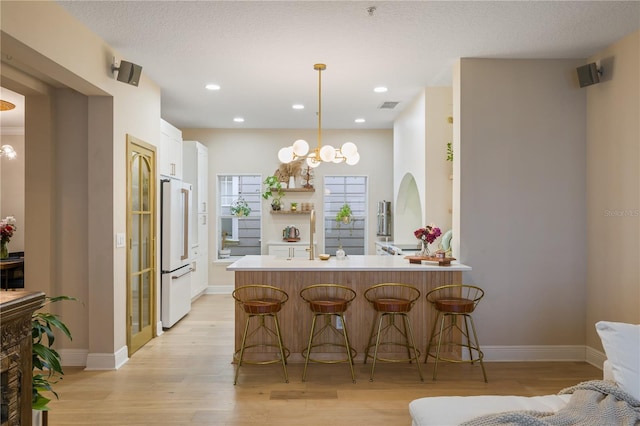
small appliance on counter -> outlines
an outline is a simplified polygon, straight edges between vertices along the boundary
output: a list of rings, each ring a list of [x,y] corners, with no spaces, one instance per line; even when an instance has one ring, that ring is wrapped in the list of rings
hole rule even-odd
[[[390,230],[391,220],[391,202],[385,201],[378,202],[377,221],[377,236],[390,236],[391,234]]]
[[[290,225],[283,229],[283,240],[289,242],[295,242],[300,241],[300,232],[298,228],[292,225]]]

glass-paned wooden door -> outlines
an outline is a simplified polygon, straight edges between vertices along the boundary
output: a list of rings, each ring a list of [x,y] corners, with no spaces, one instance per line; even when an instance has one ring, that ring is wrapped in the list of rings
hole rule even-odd
[[[155,233],[156,204],[155,197],[156,192],[155,183],[155,148],[133,137],[128,134],[128,177],[127,181],[128,195],[127,237],[128,242],[127,269],[127,335],[129,352],[130,356],[155,336],[156,277],[155,260],[156,256]]]

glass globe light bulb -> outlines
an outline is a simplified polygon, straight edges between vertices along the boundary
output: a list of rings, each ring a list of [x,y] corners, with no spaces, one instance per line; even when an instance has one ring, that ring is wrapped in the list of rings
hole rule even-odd
[[[347,142],[342,145],[341,150],[342,154],[346,157],[348,158],[357,153],[357,146],[352,142]]]
[[[278,159],[283,163],[290,163],[293,159],[293,147],[289,146],[291,147],[285,147],[280,149],[278,153]]]
[[[301,157],[306,155],[309,151],[309,146],[307,142],[305,140],[299,139],[294,142],[292,148],[293,146],[293,152],[296,156]]]
[[[335,148],[329,145],[324,145],[320,150],[320,159],[323,161],[328,162],[332,162],[336,155],[336,153]]]
[[[358,163],[360,159],[360,156],[358,152],[355,153],[355,154],[351,156],[346,159],[346,164],[350,165],[354,165]]]
[[[320,162],[316,160],[315,154],[311,154],[313,155],[308,156],[306,160],[307,165],[312,168],[315,168],[319,166],[320,164]]]

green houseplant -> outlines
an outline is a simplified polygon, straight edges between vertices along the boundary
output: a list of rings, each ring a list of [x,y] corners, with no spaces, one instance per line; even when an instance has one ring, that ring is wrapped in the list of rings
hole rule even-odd
[[[352,211],[350,205],[346,202],[340,209],[336,215],[336,221],[340,223],[341,222],[345,224],[349,224],[351,222],[352,218]]]
[[[273,199],[271,205],[274,210],[281,210],[281,199],[285,194],[283,190],[282,185],[280,181],[277,176],[273,175],[267,177],[263,183],[265,184],[265,190],[261,196],[267,201],[271,196]]]
[[[243,197],[239,197],[239,198],[233,201],[230,208],[231,214],[239,217],[248,216],[252,210],[245,199]]]
[[[32,338],[33,342],[32,355],[32,367],[33,371],[32,388],[32,410],[48,411],[49,407],[47,405],[50,399],[44,396],[41,392],[51,392],[57,399],[58,396],[51,386],[64,374],[61,363],[61,357],[57,351],[51,348],[55,340],[54,331],[59,329],[69,340],[73,340],[69,328],[60,320],[59,315],[45,312],[37,311],[32,314]],[[59,296],[55,297],[46,297],[43,307],[49,304],[64,300],[78,300],[74,298],[66,296]]]

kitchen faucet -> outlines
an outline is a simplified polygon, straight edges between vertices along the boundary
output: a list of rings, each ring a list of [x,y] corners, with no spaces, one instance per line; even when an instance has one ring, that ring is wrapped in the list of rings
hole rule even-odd
[[[315,210],[312,209],[310,212],[310,247],[305,250],[309,252],[309,260],[314,260],[315,256],[314,251],[314,241],[313,236],[315,232]]]

